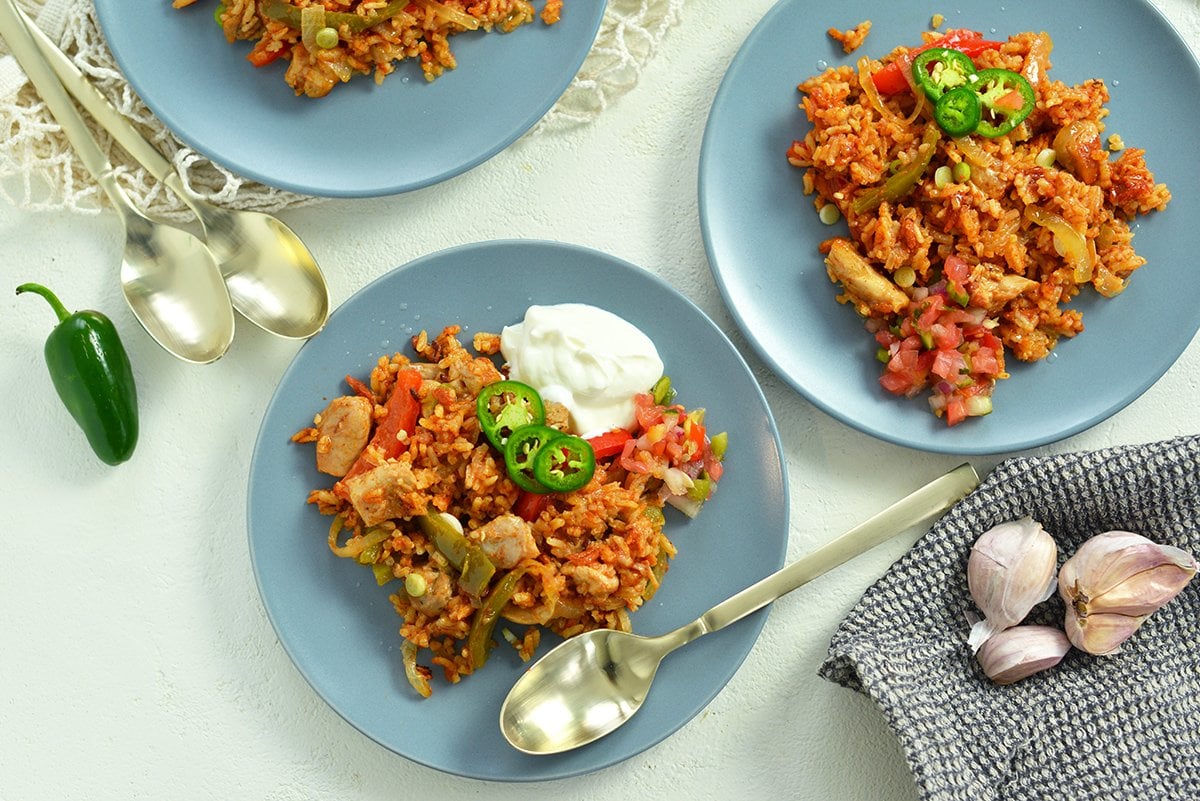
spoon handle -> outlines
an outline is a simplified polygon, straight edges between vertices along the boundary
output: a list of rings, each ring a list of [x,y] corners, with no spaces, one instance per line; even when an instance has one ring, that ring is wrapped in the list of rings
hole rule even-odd
[[[73,104],[70,97],[48,62],[44,59],[31,31],[24,21],[24,16],[13,0],[0,0],[0,32],[15,58],[62,129],[84,165],[119,207],[128,207],[128,201],[112,176],[112,166],[89,130],[83,117]]]
[[[715,606],[695,621],[665,635],[661,639],[670,640],[672,647],[678,647],[704,634],[715,631],[735,622],[828,571],[886,541],[907,528],[918,524],[948,509],[978,485],[979,477],[970,464],[963,464],[922,487],[821,547]]]
[[[88,113],[136,160],[156,179],[162,181],[174,172],[170,162],[141,135],[133,126],[86,77],[70,58],[18,7],[17,11],[44,59],[50,66],[63,86]]]

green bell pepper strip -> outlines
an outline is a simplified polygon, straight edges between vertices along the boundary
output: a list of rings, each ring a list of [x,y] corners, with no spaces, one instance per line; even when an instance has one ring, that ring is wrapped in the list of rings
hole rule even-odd
[[[508,572],[501,578],[475,614],[467,637],[467,649],[472,669],[480,669],[486,662],[490,652],[494,630],[503,609],[508,604],[516,590],[518,582],[525,573],[525,567],[517,567]]]
[[[962,85],[946,92],[934,104],[933,113],[935,121],[948,136],[955,137],[965,136],[975,131],[981,120],[981,101],[973,86]]]
[[[938,125],[927,125],[915,159],[887,179],[884,184],[875,187],[859,195],[852,203],[852,209],[857,214],[862,214],[876,208],[884,202],[895,202],[909,193],[919,183],[931,161],[940,137]]]
[[[924,51],[917,55],[912,64],[912,73],[915,84],[923,91],[930,101],[936,103],[943,95],[956,88],[969,85],[970,77],[977,72],[971,57],[960,51],[944,47],[936,47]]]
[[[554,491],[540,482],[535,475],[535,461],[541,450],[550,442],[563,436],[562,431],[543,425],[528,425],[517,429],[510,435],[504,448],[505,463],[509,476],[518,487],[530,493],[545,494]]]
[[[487,385],[480,392],[476,401],[476,413],[482,432],[495,447],[503,452],[509,436],[517,429],[530,425],[542,425],[545,420],[544,404],[536,389],[519,381],[507,380]]]
[[[534,457],[533,468],[534,477],[543,486],[554,492],[569,492],[579,489],[587,484],[594,474],[596,462],[592,446],[585,440],[575,435],[562,435],[547,442]]]
[[[111,320],[97,311],[85,310],[70,313],[49,289],[37,283],[26,283],[16,287],[16,293],[34,292],[46,299],[60,321],[45,341],[44,354],[53,384],[62,402],[85,434],[92,449],[101,460],[110,465],[116,465],[128,460],[134,452],[139,432],[136,384],[128,355]]]
[[[359,33],[368,29],[395,16],[404,10],[411,0],[394,0],[367,17],[353,13],[325,11],[325,25],[340,29],[344,24],[352,33]],[[302,29],[301,16],[301,9],[281,0],[266,0],[262,7],[262,12],[268,17],[297,30]]]
[[[977,73],[973,85],[981,103],[982,117],[974,131],[987,138],[996,138],[1007,134],[1027,118],[1036,106],[1036,97],[1033,87],[1025,77],[1011,70],[995,68],[982,70]]]
[[[465,591],[474,596],[482,596],[495,572],[495,566],[483,551],[463,535],[453,524],[438,513],[417,516],[417,523],[433,544],[460,573],[459,584]]]
[[[655,403],[660,406],[665,406],[670,404],[674,399],[676,395],[676,391],[672,386],[671,380],[669,376],[663,375],[652,387],[650,393]]]

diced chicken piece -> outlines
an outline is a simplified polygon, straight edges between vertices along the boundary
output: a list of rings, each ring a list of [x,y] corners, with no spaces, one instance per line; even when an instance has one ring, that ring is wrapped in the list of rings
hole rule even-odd
[[[550,427],[564,431],[570,430],[570,413],[568,408],[563,404],[556,401],[548,400],[544,400],[545,424]]]
[[[981,307],[990,312],[998,311],[1015,298],[1038,286],[1038,282],[1016,274],[1007,273],[999,266],[987,263],[980,263],[973,269],[969,280],[971,305]]]
[[[1096,184],[1101,174],[1101,162],[1107,161],[1108,156],[1101,143],[1100,130],[1096,123],[1091,120],[1085,119],[1073,122],[1060,130],[1053,141],[1053,147],[1057,160],[1070,172],[1081,181],[1088,184]]]
[[[424,488],[407,462],[386,462],[376,467],[345,480],[344,483],[351,502],[363,523],[368,526],[375,525],[389,519],[409,517],[426,512],[426,504],[420,492]]]
[[[877,271],[862,257],[856,252],[852,243],[845,239],[837,238],[832,241],[826,260],[827,271],[831,280],[842,285],[848,299],[863,316],[874,317],[901,312],[907,305],[909,298],[892,281]]]
[[[515,514],[503,514],[468,534],[469,539],[475,541],[496,567],[506,569],[514,567],[523,559],[536,557],[539,551],[530,524]]]
[[[409,595],[410,604],[418,611],[432,617],[437,615],[448,603],[454,592],[450,577],[444,572],[427,566],[414,571],[419,576],[425,580],[425,591],[420,595]]]
[[[332,400],[322,413],[317,427],[316,460],[317,469],[321,472],[340,477],[346,474],[368,442],[373,412],[373,403],[362,396],[342,396]]]
[[[570,564],[564,566],[563,571],[574,583],[580,595],[600,598],[610,595],[618,590],[620,583],[612,566],[605,564],[586,565],[580,564]]]

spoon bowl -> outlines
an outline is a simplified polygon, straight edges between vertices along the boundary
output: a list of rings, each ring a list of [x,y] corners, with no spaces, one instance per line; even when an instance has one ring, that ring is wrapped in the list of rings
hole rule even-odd
[[[231,345],[235,324],[229,296],[211,252],[197,237],[181,229],[157,223],[141,215],[118,190],[109,194],[121,207],[126,235],[120,278],[126,302],[141,325],[161,346],[182,360],[198,364],[210,363],[221,357]]]
[[[177,172],[163,172],[162,179],[195,213],[204,231],[206,243],[216,258],[234,308],[252,323],[273,334],[289,339],[305,339],[317,333],[324,327],[330,312],[330,301],[326,282],[313,256],[297,234],[277,217],[256,211],[229,209],[210,204],[187,191]]]
[[[664,635],[648,637],[607,629],[594,630],[566,640],[533,665],[515,684],[500,707],[500,730],[511,745],[528,754],[553,754],[577,748],[598,739],[620,727],[640,709],[647,696],[660,663],[667,654],[705,634],[724,628],[820,575],[905,530],[945,511],[978,485],[979,478],[972,467],[964,464],[921,488],[822,547],[715,606],[694,621]]]

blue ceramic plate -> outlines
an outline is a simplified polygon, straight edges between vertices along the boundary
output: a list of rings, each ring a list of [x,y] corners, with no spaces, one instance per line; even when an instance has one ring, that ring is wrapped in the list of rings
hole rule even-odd
[[[1200,69],[1187,47],[1165,19],[1145,0],[1063,0],[1053,3],[997,3],[986,0],[963,0],[953,3],[880,3],[858,0],[818,7],[802,0],[782,0],[762,19],[733,60],[713,103],[702,146],[699,193],[702,226],[710,264],[729,308],[756,349],[781,377],[821,409],[865,433],[912,448],[958,454],[986,454],[1030,448],[1082,431],[1120,410],[1149,388],[1185,350],[1200,324],[1200,272],[1192,267],[1196,220],[1200,218],[1200,162],[1192,145],[1196,109],[1200,107]],[[802,173],[784,159],[789,144],[810,130],[795,85],[829,65],[851,63],[864,54],[879,58],[901,43],[917,43],[935,11],[946,14],[945,28],[968,27],[995,39],[1026,30],[1048,31],[1054,41],[1051,77],[1073,84],[1095,76],[1106,80],[1112,95],[1107,133],[1118,133],[1129,146],[1145,148],[1150,169],[1175,192],[1167,211],[1144,217],[1137,225],[1134,246],[1147,261],[1123,294],[1108,302],[1088,291],[1075,306],[1083,310],[1086,332],[1073,340],[1061,342],[1050,360],[1028,365],[1008,360],[1012,377],[997,384],[992,415],[950,428],[930,413],[924,397],[907,401],[890,396],[879,387],[875,345],[852,310],[835,302],[837,290],[827,277],[818,242],[846,231],[844,222],[830,228],[818,221],[810,197],[802,194]],[[874,24],[863,48],[848,57],[825,33],[828,27],[848,28],[867,18]]]
[[[671,734],[706,706],[733,675],[753,645],[765,620],[763,612],[673,654],[664,664],[645,707],[627,726],[599,742],[563,755],[534,757],[513,750],[499,733],[500,703],[526,666],[509,647],[498,647],[483,670],[449,686],[435,669],[434,696],[422,701],[406,683],[400,663],[399,619],[368,569],[332,555],[326,544],[329,519],[304,502],[309,490],[332,483],[314,469],[312,448],[288,442],[334,396],[345,393],[344,375],[366,376],[379,355],[406,349],[411,336],[425,328],[432,336],[448,324],[463,324],[465,344],[476,331],[493,331],[521,319],[528,305],[584,301],[610,310],[641,328],[655,341],[683,404],[706,407],[710,425],[730,432],[726,472],[717,495],[693,521],[669,509],[667,532],[679,551],[658,594],[632,617],[635,631],[654,635],[690,621],[719,601],[782,566],[788,532],[787,487],[778,435],[766,401],[747,367],[725,336],[690,302],[644,270],[598,252],[551,242],[503,241],[466,246],[426,256],[375,281],[336,309],[324,331],[304,345],[286,372],[265,415],[252,461],[248,506],[250,550],[261,596],[281,642],[310,685],[348,722],[384,746],[412,760],[457,775],[503,781],[545,780],[588,772],[633,756]],[[545,653],[557,638],[547,634],[538,653]]]
[[[550,27],[536,21],[509,34],[462,33],[450,40],[460,66],[427,84],[416,61],[401,62],[380,87],[368,76],[357,76],[319,100],[296,96],[283,80],[284,61],[257,69],[244,60],[251,43],[228,44],[215,23],[208,3],[176,11],[166,0],[138,2],[135,14],[128,0],[95,0],[96,11],[107,42],[126,78],[149,108],[183,142],[233,172],[275,187],[306,194],[347,197],[391,195],[427,186],[459,174],[495,155],[538,121],[565,90],[590,50],[604,12],[605,2],[569,3],[560,22]]]

